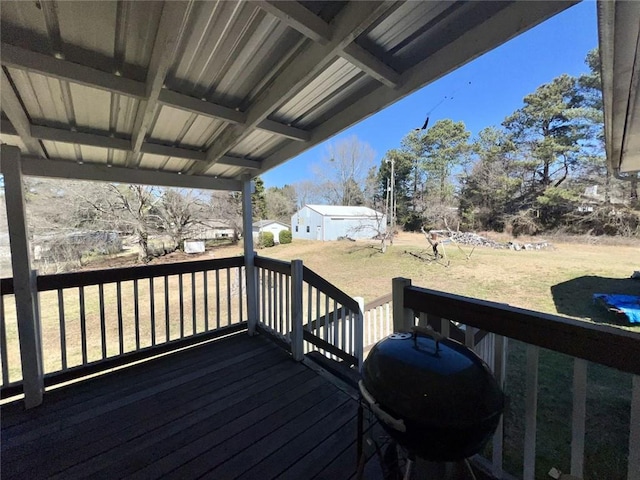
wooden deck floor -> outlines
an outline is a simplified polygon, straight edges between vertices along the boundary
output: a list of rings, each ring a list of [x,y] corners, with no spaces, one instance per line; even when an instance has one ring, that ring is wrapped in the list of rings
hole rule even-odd
[[[3,479],[70,478],[161,478],[270,479],[350,479],[356,472],[356,425],[357,401],[306,365],[293,361],[288,354],[264,337],[240,334],[47,393],[43,406],[25,412],[20,401],[1,407],[2,438],[1,475]]]

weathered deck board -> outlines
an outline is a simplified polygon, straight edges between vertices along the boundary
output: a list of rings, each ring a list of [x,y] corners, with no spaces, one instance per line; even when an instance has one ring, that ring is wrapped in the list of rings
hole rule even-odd
[[[20,401],[2,407],[2,478],[142,478],[311,478],[330,466],[333,458],[339,461],[332,470],[335,478],[352,478],[356,471],[355,449],[357,401],[303,364],[294,362],[288,354],[263,337],[250,337],[243,333],[46,393],[44,406],[25,412]]]

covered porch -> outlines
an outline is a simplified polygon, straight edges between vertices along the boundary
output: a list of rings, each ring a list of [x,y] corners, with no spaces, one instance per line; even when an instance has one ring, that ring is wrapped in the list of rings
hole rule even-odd
[[[2,407],[2,470],[9,478],[166,476],[228,478],[353,478],[357,468],[357,402],[353,382],[368,346],[393,331],[425,323],[477,350],[504,385],[508,338],[526,343],[526,382],[519,394],[524,400],[524,437],[516,443],[523,457],[521,478],[536,479],[538,396],[544,394],[538,387],[538,352],[544,348],[573,358],[569,472],[584,477],[588,364],[602,365],[623,373],[630,386],[623,428],[629,432],[621,460],[627,480],[640,480],[640,343],[633,333],[420,289],[404,279],[395,279],[392,294],[367,307],[298,262],[277,261],[255,255],[252,236],[251,178],[282,163],[572,5],[574,2],[113,2],[4,2],[2,12],[2,78],[1,159],[14,275],[0,281],[0,345],[3,397],[21,396]],[[23,175],[243,192],[244,255],[235,259],[41,276],[33,271],[25,211]],[[602,2],[599,6],[605,89],[605,119],[610,165],[621,174],[634,171],[638,98],[638,42],[638,3]],[[504,469],[504,453],[510,448],[501,423],[489,450],[474,461],[496,478],[510,478]],[[368,461],[365,479],[381,473]]]

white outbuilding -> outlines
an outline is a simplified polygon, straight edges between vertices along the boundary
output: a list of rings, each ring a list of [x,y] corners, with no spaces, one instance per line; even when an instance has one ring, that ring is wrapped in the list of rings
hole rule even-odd
[[[288,224],[283,223],[278,221],[272,220],[261,220],[253,223],[253,234],[254,242],[257,242],[259,234],[263,232],[269,232],[273,234],[275,243],[279,243],[279,235],[281,231],[290,229]]]
[[[357,206],[311,205],[306,205],[293,215],[291,220],[292,238],[297,239],[320,240],[325,241],[336,240],[342,237],[353,239],[369,239],[374,237],[384,230],[386,223],[386,216],[382,213],[367,207]]]

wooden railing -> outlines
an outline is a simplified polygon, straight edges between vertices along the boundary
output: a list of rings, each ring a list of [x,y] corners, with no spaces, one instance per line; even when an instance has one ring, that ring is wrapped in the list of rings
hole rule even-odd
[[[211,336],[244,328],[246,311],[243,274],[244,262],[241,257],[39,276],[36,281],[39,297],[45,386],[113,367],[206,339]],[[0,343],[3,396],[19,392],[21,378],[20,359],[12,278],[0,279]]]
[[[362,364],[363,352],[363,333],[362,300],[354,299],[305,266],[303,272],[304,287],[303,318],[305,319],[303,336],[306,343],[306,351],[316,350],[332,358],[338,358],[348,364],[359,368]]]
[[[507,368],[507,357],[507,338],[511,347],[523,345],[516,353],[520,355],[518,371],[512,373],[513,385],[523,383],[522,390],[514,391],[512,385],[506,385],[507,398],[512,401],[511,410],[522,398],[522,410],[516,417],[524,422],[524,434],[505,438],[505,426],[502,420],[492,443],[488,465],[496,479],[505,477],[504,464],[505,453],[517,443],[521,448],[521,477],[526,480],[547,477],[536,454],[539,416],[548,414],[538,410],[538,394],[551,396],[551,408],[560,408],[565,392],[571,405],[569,414],[561,420],[570,425],[570,452],[552,452],[554,458],[567,457],[567,464],[555,466],[579,478],[597,478],[593,472],[585,472],[585,439],[588,383],[587,371],[603,370],[605,366],[617,369],[603,375],[620,377],[619,391],[624,391],[626,382],[630,390],[628,444],[611,446],[617,458],[600,458],[605,466],[591,465],[594,470],[600,468],[600,478],[626,478],[632,480],[640,480],[640,338],[638,334],[610,326],[593,324],[474,299],[411,286],[411,280],[399,278],[393,281],[393,305],[395,330],[406,330],[416,324],[428,325],[445,334],[449,334],[452,321],[466,326],[464,343],[473,348],[475,344],[478,329],[492,333],[494,363],[493,370],[499,383],[504,387]],[[543,366],[546,375],[574,377],[563,389],[549,392],[539,389],[539,367],[541,353],[555,363]],[[612,414],[601,428],[613,429],[613,422],[620,417]],[[626,461],[626,476],[613,468],[623,468]],[[574,372],[556,371],[566,366]],[[591,451],[591,455],[597,457],[603,453]],[[606,435],[606,431],[598,431],[596,435]],[[617,403],[619,394],[616,390],[615,395]],[[605,410],[607,404],[598,407]]]
[[[258,310],[260,319],[258,326],[263,331],[271,335],[292,351],[295,357],[300,359],[303,354],[315,350],[331,358],[343,361],[349,365],[360,366],[362,359],[362,320],[360,303],[308,268],[303,266],[301,261],[286,262],[256,256]]]
[[[363,322],[364,352],[365,358],[374,344],[394,332],[393,315],[393,299],[392,292],[366,303],[363,310]],[[494,367],[494,334],[481,330],[476,330],[474,334],[473,350],[488,364],[492,370]],[[454,322],[449,322],[448,329],[448,336],[462,343],[465,343],[466,331],[466,326],[457,324]]]

